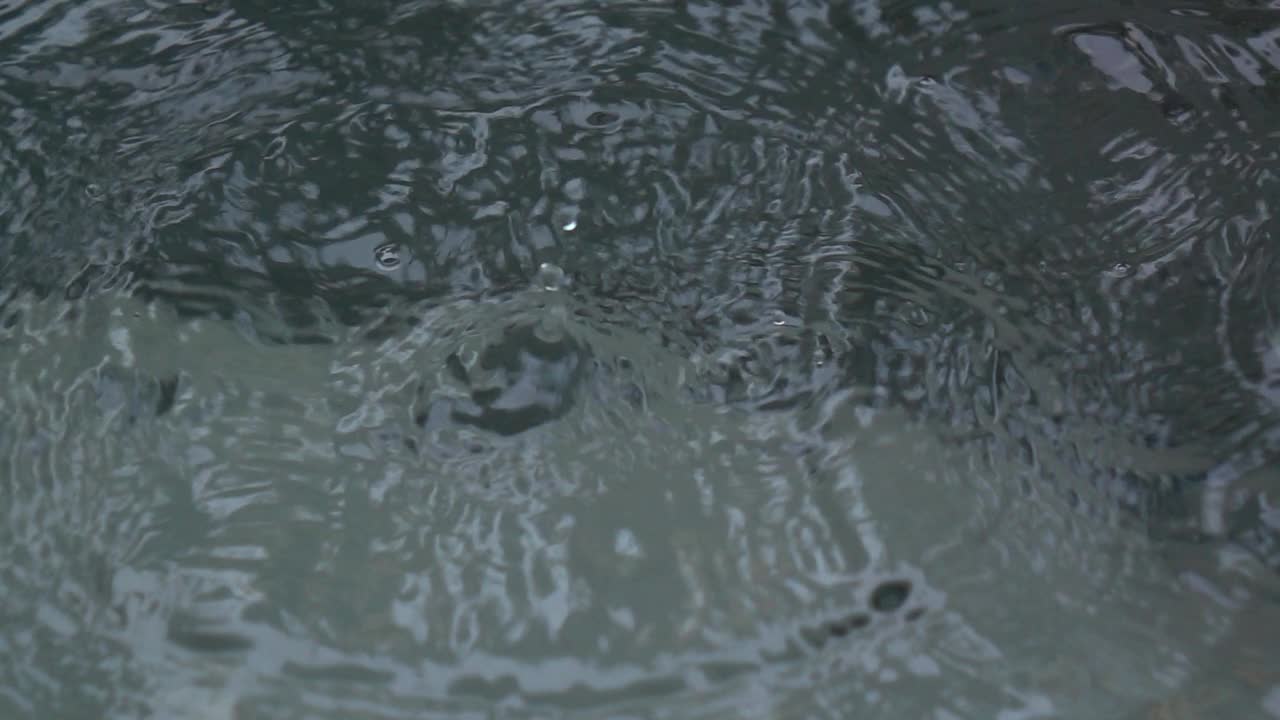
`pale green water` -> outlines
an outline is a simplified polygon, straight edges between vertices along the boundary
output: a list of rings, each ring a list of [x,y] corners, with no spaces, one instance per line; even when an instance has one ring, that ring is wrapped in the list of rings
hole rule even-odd
[[[1273,7],[858,3],[307,3],[269,11],[250,3],[34,2],[0,9],[2,283],[0,303],[0,718],[394,718],[539,717],[1151,719],[1280,717],[1280,519],[1277,515],[1273,174],[1280,142],[1280,25]]]

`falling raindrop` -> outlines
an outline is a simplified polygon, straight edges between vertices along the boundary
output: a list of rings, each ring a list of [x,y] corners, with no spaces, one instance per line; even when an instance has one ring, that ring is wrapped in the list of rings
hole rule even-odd
[[[401,263],[400,252],[398,247],[393,244],[388,244],[377,247],[374,251],[374,256],[379,268],[385,271],[395,270]]]

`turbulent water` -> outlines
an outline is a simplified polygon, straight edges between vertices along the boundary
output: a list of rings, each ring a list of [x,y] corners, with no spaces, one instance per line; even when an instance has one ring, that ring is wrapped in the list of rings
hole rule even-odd
[[[1275,2],[903,2],[888,0],[291,2],[107,0],[0,2],[0,717],[201,719],[554,717],[1166,719],[1280,716],[1280,270],[1274,199],[1280,184],[1280,8]]]

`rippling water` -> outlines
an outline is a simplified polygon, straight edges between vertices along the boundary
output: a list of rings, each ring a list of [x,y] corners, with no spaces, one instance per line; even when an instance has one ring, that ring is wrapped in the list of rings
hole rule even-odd
[[[884,0],[672,2],[188,2],[38,0],[0,3],[0,513],[0,717],[80,718],[847,717],[958,719],[1280,717],[1280,306],[1275,198],[1280,164],[1280,6],[1273,2],[913,3]]]

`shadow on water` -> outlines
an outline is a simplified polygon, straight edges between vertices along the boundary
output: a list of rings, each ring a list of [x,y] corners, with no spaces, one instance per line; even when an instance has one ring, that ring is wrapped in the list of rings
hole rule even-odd
[[[511,715],[750,717],[1280,717],[1275,651],[1280,588],[1277,261],[1274,193],[1280,141],[1280,9],[1263,2],[1022,5],[986,2],[432,2],[182,3],[42,1],[0,7],[0,458],[0,715],[55,717],[449,717]]]

